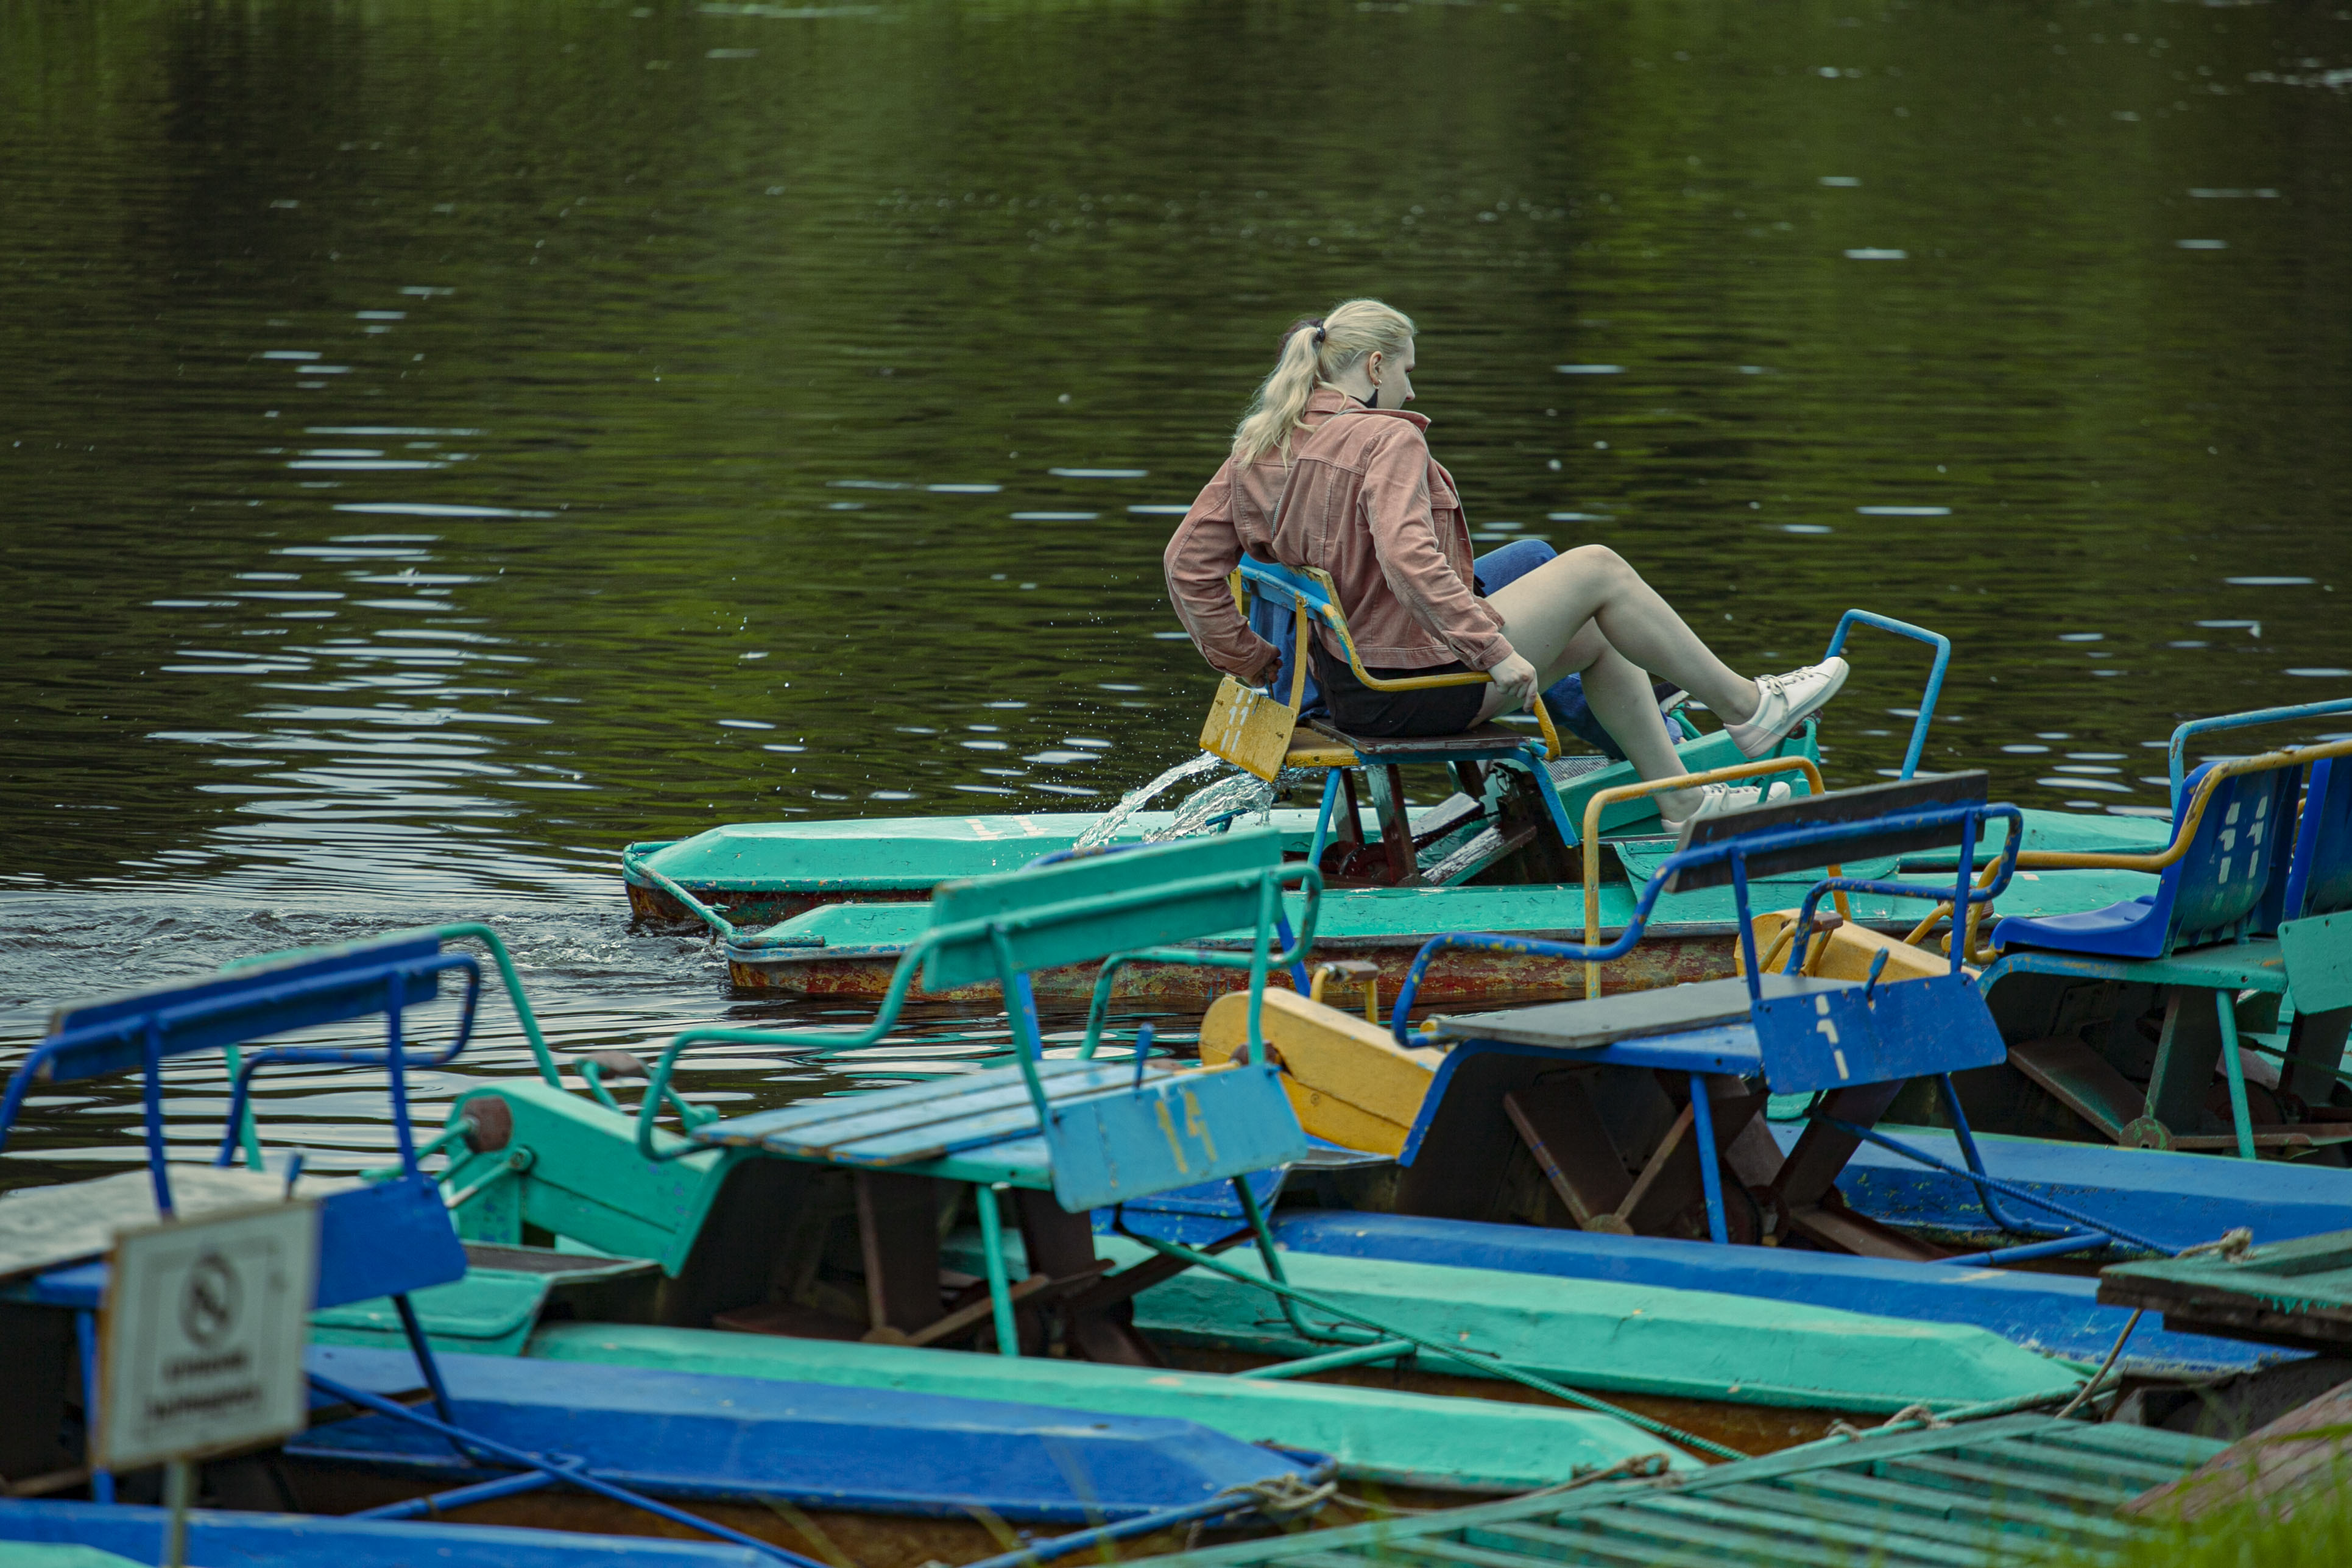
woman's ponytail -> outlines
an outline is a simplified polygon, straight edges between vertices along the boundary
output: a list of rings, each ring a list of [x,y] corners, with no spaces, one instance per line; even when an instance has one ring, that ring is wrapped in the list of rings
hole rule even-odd
[[[1362,299],[1344,302],[1318,321],[1301,321],[1286,334],[1277,363],[1260,386],[1253,405],[1237,428],[1233,452],[1236,463],[1253,464],[1278,447],[1286,454],[1292,432],[1304,427],[1302,416],[1315,390],[1375,351],[1395,355],[1408,348],[1415,330],[1411,319],[1377,300]]]

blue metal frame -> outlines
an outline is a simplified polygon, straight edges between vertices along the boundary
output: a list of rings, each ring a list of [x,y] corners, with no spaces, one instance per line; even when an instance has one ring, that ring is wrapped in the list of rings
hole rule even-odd
[[[1951,641],[1943,635],[1924,627],[1857,608],[1846,611],[1838,623],[1823,657],[1824,661],[1841,653],[1852,626],[1859,623],[1930,645],[1936,651],[1899,776],[1905,779],[1912,777],[1922,756],[1952,652]]]
[[[394,1255],[421,1234],[400,1223],[407,1215],[373,1200],[425,1198],[451,1248],[457,1238],[429,1178],[421,1171],[405,1086],[410,1055],[402,1037],[404,1007],[438,996],[441,973],[459,971],[467,982],[457,1027],[448,1047],[415,1065],[439,1066],[457,1057],[471,1037],[482,982],[481,963],[470,953],[440,952],[440,931],[409,931],[341,947],[274,955],[269,965],[235,964],[214,976],[66,1011],[59,1030],[40,1043],[13,1074],[0,1109],[1,1149],[34,1082],[69,1081],[134,1068],[142,1073],[148,1166],[160,1214],[173,1214],[166,1165],[160,1071],[163,1061],[213,1047],[234,1054],[240,1040],[383,1013],[387,1022],[383,1048],[269,1047],[236,1062],[231,1102],[215,1166],[228,1166],[239,1147],[253,1077],[264,1066],[285,1063],[383,1066],[390,1075],[389,1093],[401,1163],[396,1178],[349,1194],[335,1194],[321,1208],[322,1275],[330,1217],[369,1230],[367,1245]],[[795,1568],[822,1568],[810,1560],[583,1473],[564,1461],[506,1447],[457,1427],[436,1356],[405,1290],[390,1291],[438,1419],[313,1375],[310,1382],[331,1394],[436,1432],[469,1458],[493,1457],[551,1481],[565,1481],[781,1559]],[[102,1264],[50,1271],[59,1287],[51,1298],[74,1311],[89,1408],[95,1412],[95,1299],[104,1290]],[[91,1482],[97,1501],[113,1500],[113,1478],[100,1472]],[[501,1491],[526,1489],[520,1478],[509,1478]]]
[[[1244,554],[1237,567],[1244,581],[1259,591],[1288,598],[1293,606],[1301,606],[1338,629],[1342,626],[1339,613],[1318,584],[1279,563],[1264,562]],[[1489,752],[1457,752],[1430,761],[1496,761],[1526,767],[1533,774],[1562,845],[1575,846],[1579,839],[1543,764],[1551,752],[1542,739],[1531,739]],[[1318,865],[1328,840],[1329,828],[1340,787],[1336,768],[1327,777],[1308,861]],[[1294,650],[1294,658],[1306,658],[1304,647]],[[1359,755],[1360,763],[1377,762]]]
[[[1807,825],[1745,835],[1679,850],[1656,866],[1623,930],[1611,942],[1600,944],[1455,931],[1433,937],[1417,953],[1398,992],[1391,1020],[1391,1034],[1402,1048],[1412,1047],[1406,1022],[1423,975],[1438,952],[1449,951],[1488,951],[1580,962],[1606,962],[1623,956],[1640,942],[1662,891],[1679,869],[1728,862],[1731,867],[1750,1004],[1761,1003],[1748,905],[1746,859],[1754,854],[1840,843],[1904,827],[1969,824],[1952,889],[1895,880],[1838,877],[1823,879],[1807,892],[1800,930],[1808,929],[1820,897],[1839,889],[1928,900],[1955,900],[1955,910],[1993,901],[2010,884],[2022,837],[2021,810],[2011,805],[1969,804],[1920,808],[1849,823]],[[1980,823],[1997,818],[2011,824],[1991,881],[1977,886],[1971,855]],[[1783,973],[1797,973],[1804,955],[1803,943],[1793,944]],[[1950,973],[1960,973],[1965,955],[1955,942]]]
[[[163,1060],[225,1045],[219,1030],[247,1013],[287,1011],[316,1022],[322,1007],[333,1012],[373,980],[385,987],[383,1001],[364,1010],[386,1013],[389,1041],[383,1051],[320,1048],[273,1048],[241,1062],[215,1166],[227,1166],[236,1152],[252,1074],[275,1061],[387,1066],[404,1174],[419,1174],[405,1090],[400,1019],[404,1005],[437,992],[437,976],[449,970],[462,971],[468,982],[458,1028],[449,1047],[417,1065],[439,1066],[459,1054],[470,1037],[481,983],[479,963],[472,955],[411,952],[375,963],[352,963],[268,983],[257,971],[257,984],[226,987],[213,981],[155,993],[153,1007],[137,1007],[138,996],[89,1009],[101,1016],[68,1026],[40,1042],[13,1074],[0,1109],[0,1150],[4,1150],[32,1084],[68,1081],[121,1069],[121,1047],[135,1042],[142,1076],[145,1148],[159,1212],[168,1218],[174,1212],[168,1179],[159,1068]],[[200,994],[176,1005],[171,1000],[190,988]]]
[[[2185,721],[2175,728],[2168,745],[2168,769],[2170,805],[2178,812],[2185,789],[2186,746],[2193,736],[2260,725],[2341,715],[2352,715],[2352,699],[2339,699],[2310,703],[2277,707]]]
[[[1959,826],[1960,843],[1950,893],[1932,885],[1840,876],[1822,879],[1807,891],[1794,929],[1810,931],[1821,897],[1839,890],[1953,902],[1955,933],[1947,974],[1877,991],[1886,954],[1876,954],[1864,984],[1845,995],[1816,994],[1805,1012],[1838,1013],[1858,1023],[1869,1017],[1873,1000],[1913,999],[1928,1010],[1948,1003],[1958,986],[1981,1013],[1982,1000],[1964,978],[1966,910],[1990,902],[2008,887],[2023,838],[2021,811],[2011,805],[1968,803],[1898,811],[1855,822],[1802,825],[1752,833],[1677,850],[1655,869],[1624,930],[1611,942],[1600,945],[1479,933],[1448,933],[1433,938],[1419,951],[1400,988],[1389,1026],[1401,1049],[1412,1047],[1406,1023],[1423,975],[1436,953],[1453,950],[1486,950],[1581,962],[1614,960],[1638,943],[1658,897],[1678,870],[1727,864],[1734,890],[1742,964],[1759,1052],[1776,1045],[1784,1066],[1802,1052],[1802,1021],[1784,1026],[1775,1016],[1783,1006],[1764,998],[1753,932],[1747,865],[1748,857],[1805,847],[1822,847],[1907,827]],[[1705,1071],[1688,1072],[1693,1124],[1710,1237],[1719,1244],[1729,1240],[1719,1172],[1704,1152],[1714,1148],[1714,1125]],[[2013,1223],[1999,1208],[1994,1193],[2010,1190],[1986,1175],[1948,1071],[1939,1074],[1973,1180],[1992,1220],[2002,1228],[2074,1246],[2094,1244],[2087,1232],[2037,1230]],[[1985,823],[1997,818],[2009,826],[1990,881],[1977,885],[1974,851]],[[1781,973],[1800,973],[1809,944],[1794,941]],[[2063,1215],[2136,1244],[2138,1240],[2062,1209]],[[1907,1155],[1915,1152],[1865,1130],[1847,1129]],[[1640,1055],[1641,1041],[1610,1049],[1617,1058]]]

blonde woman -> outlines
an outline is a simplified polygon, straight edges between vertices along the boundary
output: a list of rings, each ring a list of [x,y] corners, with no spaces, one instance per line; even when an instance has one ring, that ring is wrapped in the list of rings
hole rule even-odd
[[[1465,669],[1489,671],[1493,682],[1387,693],[1362,685],[1328,634],[1318,630],[1308,662],[1338,730],[1364,737],[1457,734],[1505,710],[1529,710],[1541,689],[1575,672],[1592,713],[1646,779],[1683,772],[1645,670],[1682,687],[1724,720],[1743,755],[1762,757],[1837,693],[1848,673],[1843,659],[1750,679],[1727,667],[1654,589],[1613,551],[1595,544],[1571,549],[1481,595],[1460,497],[1448,471],[1429,453],[1426,416],[1409,411],[1416,361],[1413,321],[1381,302],[1363,298],[1295,326],[1236,434],[1231,453],[1181,522],[1163,556],[1171,599],[1191,638],[1213,668],[1256,686],[1273,679],[1282,652],[1237,612],[1225,580],[1242,554],[1330,573],[1364,668],[1381,679]],[[1714,785],[1660,797],[1667,826],[1756,800],[1757,792]]]

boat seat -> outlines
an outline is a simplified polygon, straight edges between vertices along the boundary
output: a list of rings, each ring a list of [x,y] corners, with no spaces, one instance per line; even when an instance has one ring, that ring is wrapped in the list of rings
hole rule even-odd
[[[1863,981],[1802,975],[1798,948],[1781,971],[1758,974],[1748,905],[1752,879],[1841,861],[1975,844],[1988,817],[2006,817],[2011,832],[1991,885],[1972,888],[1974,855],[1962,852],[1945,892],[1956,904],[1985,902],[2004,884],[2017,834],[2016,808],[1985,805],[1985,774],[1936,775],[1759,805],[1686,824],[1675,853],[1659,867],[1624,933],[1609,947],[1474,936],[1441,937],[1423,949],[1398,1001],[1398,1030],[1426,961],[1443,948],[1496,944],[1531,956],[1607,960],[1633,944],[1660,893],[1732,884],[1748,958],[1740,977],[1430,1021],[1423,1037],[1452,1041],[1403,1146],[1397,1212],[1471,1220],[1502,1218],[1514,1202],[1510,1164],[1523,1149],[1571,1226],[1606,1233],[1763,1239],[1769,1204],[1777,1231],[1838,1251],[1922,1259],[1938,1255],[1928,1246],[1843,1209],[1833,1180],[1906,1082],[1998,1065],[2006,1051],[1979,995],[1955,957],[1945,973],[1881,983],[1884,953]],[[1813,1094],[1815,1115],[1788,1158],[1780,1158],[1757,1119],[1774,1094]],[[1932,899],[1937,889],[1839,876],[1811,889],[1796,923],[1809,929],[1820,898],[1838,887]]]
[[[2177,858],[2160,868],[2155,891],[2092,911],[1998,921],[1990,939],[1999,955],[1979,982],[2014,1050],[2011,1066],[2101,1135],[2128,1145],[2189,1149],[2232,1147],[2243,1158],[2352,1137],[2352,1130],[2299,1126],[2300,1101],[2325,1105],[2334,1087],[2352,1008],[2352,784],[2330,756],[2314,762],[2299,812],[2295,805],[2307,752],[2272,752],[2240,769],[2206,763],[2185,778],[2172,817]],[[2280,1087],[2294,1098],[2257,1121],[2244,1079],[2239,997],[2295,993],[2297,1016]],[[2152,1063],[2133,1025],[2153,998],[2164,1012]],[[2210,1100],[2218,1074],[2228,1095],[2227,1132],[2221,1131]],[[2104,984],[2090,1016],[2065,996]],[[2032,858],[2037,868],[2063,868],[2070,858],[2048,853]],[[2126,1115],[2126,1089],[2140,1103]]]
[[[699,1127],[690,1136],[698,1144],[757,1148],[789,1160],[1055,1192],[1065,1207],[1076,1213],[1282,1163],[1306,1152],[1302,1137],[1281,1127],[1279,1118],[1241,1114],[1206,1136],[1212,1093],[1216,1112],[1232,1109],[1218,1089],[1224,1068],[1179,1069],[1154,1063],[1049,1060],[1036,1067],[1045,1102],[1042,1121],[1021,1067],[1007,1067],[850,1097],[829,1097]]]
[[[1438,1016],[1428,1026],[1437,1036],[1582,1052],[1623,1046],[1607,1058],[1644,1066],[1650,1054],[1673,1052],[1673,1040],[1689,1037],[1689,1032],[1748,1022],[1751,1001],[1745,979],[1735,977],[1464,1017]],[[1767,997],[1796,996],[1850,988],[1852,983],[1769,972],[1759,978]],[[1763,1070],[1759,1050],[1753,1070]]]
[[[2232,940],[2247,931],[2283,864],[2292,838],[2286,825],[2294,814],[2294,770],[2283,769],[2226,776],[2212,789],[2186,854],[2163,869],[2157,892],[2094,910],[2042,917],[2012,917],[1997,921],[1990,938],[1994,949],[2015,947],[2123,959],[2155,959],[2181,948]],[[2190,775],[2175,812],[2174,833],[2179,833],[2197,798],[2197,786],[2216,764],[2206,763]]]
[[[94,1321],[109,1284],[108,1252],[117,1228],[286,1199],[298,1189],[299,1162],[265,1170],[248,1107],[254,1076],[266,1066],[347,1064],[385,1068],[398,1163],[376,1180],[314,1182],[319,1227],[314,1310],[387,1296],[404,1305],[413,1292],[462,1279],[468,1263],[435,1181],[420,1166],[406,1090],[408,1071],[447,1063],[469,1040],[481,984],[480,964],[469,952],[443,952],[439,933],[427,931],[286,954],[205,976],[63,1009],[10,1079],[0,1110],[0,1148],[19,1120],[30,1088],[139,1071],[144,1079],[145,1170],[17,1195],[7,1200],[7,1240],[0,1245],[0,1274],[18,1277],[4,1289],[7,1300],[73,1312],[80,1348],[82,1410],[98,1409]],[[165,1062],[214,1049],[225,1053],[232,1081],[221,1142],[212,1167],[172,1171],[167,1161],[161,1079]],[[441,976],[456,970],[467,981],[459,1016],[447,1045],[412,1048],[403,1043],[404,1010],[439,995]],[[386,1024],[383,1049],[274,1046],[245,1055],[240,1047],[257,1038],[382,1015]],[[411,1346],[437,1397],[440,1381],[420,1332]],[[63,1420],[62,1410],[6,1411],[10,1421]],[[113,1501],[113,1478],[100,1472],[90,1483],[99,1502]],[[231,1168],[242,1142],[253,1170]]]
[[[1528,743],[1524,733],[1503,724],[1488,722],[1454,735],[1429,737],[1361,737],[1349,735],[1324,719],[1308,721],[1314,731],[1353,753],[1360,763],[1372,764],[1493,760],[1522,754]]]
[[[155,1224],[160,1216],[152,1184],[143,1170],[84,1182],[15,1189],[0,1200],[0,1282],[103,1256],[111,1247],[115,1231]],[[283,1176],[237,1169],[182,1169],[173,1179],[174,1213],[182,1219],[282,1199],[286,1185]]]
[[[2311,769],[2283,898],[2282,920],[2294,921],[2352,910],[2352,762],[2328,757],[2315,763]]]
[[[409,933],[239,966],[225,973],[64,1009],[11,1080],[0,1114],[0,1146],[16,1125],[30,1086],[83,1079],[130,1070],[156,1074],[164,1060],[300,1029],[380,1015],[387,1019],[388,1046],[383,1051],[276,1047],[234,1061],[229,1115],[212,1170],[173,1176],[166,1165],[161,1096],[150,1095],[146,1110],[147,1172],[57,1189],[89,1205],[87,1223],[51,1235],[49,1250],[92,1258],[111,1247],[110,1224],[178,1215],[175,1184],[196,1208],[225,1206],[226,1194],[282,1197],[290,1184],[286,1177],[229,1169],[248,1122],[247,1102],[254,1074],[274,1063],[358,1063],[392,1066],[390,1094],[400,1165],[382,1182],[330,1184],[320,1195],[320,1236],[315,1307],[404,1293],[461,1278],[466,1257],[435,1184],[417,1164],[404,1069],[446,1062],[470,1037],[481,975],[470,953],[444,953],[436,935]],[[439,976],[454,969],[467,977],[466,1002],[453,1039],[445,1047],[412,1053],[400,1045],[403,1010],[439,995]],[[36,1217],[51,1208],[70,1221],[74,1198],[33,1198]]]
[[[1536,705],[1541,741],[1500,723],[1481,724],[1459,735],[1419,738],[1357,738],[1319,719],[1302,728],[1311,620],[1328,629],[1360,680],[1375,690],[1400,690],[1486,683],[1489,673],[1462,670],[1390,678],[1374,677],[1362,664],[1328,574],[1244,557],[1230,579],[1236,601],[1245,611],[1290,613],[1294,623],[1286,700],[1224,678],[1200,738],[1203,748],[1268,781],[1286,770],[1327,770],[1310,861],[1333,877],[1391,886],[1444,885],[1486,872],[1508,859],[1531,880],[1558,881],[1571,878],[1576,837],[1545,764],[1563,751],[1553,719],[1539,700]],[[1452,770],[1461,809],[1418,835],[1407,816],[1400,767],[1437,763]],[[1378,846],[1364,842],[1354,776],[1362,773],[1381,829]],[[1489,767],[1503,774],[1489,785]]]
[[[1089,1358],[1157,1364],[1121,1311],[1132,1293],[1174,1271],[1154,1265],[1105,1280],[1092,1244],[1090,1211],[1288,1164],[1311,1148],[1266,1054],[1259,1014],[1269,968],[1300,962],[1310,942],[1322,879],[1311,866],[1284,863],[1279,832],[1245,831],[1059,860],[1015,873],[943,884],[933,895],[929,927],[905,952],[877,1016],[860,1036],[709,1030],[679,1035],[653,1070],[639,1113],[639,1154],[655,1163],[701,1150],[741,1150],[852,1173],[866,1276],[870,1328],[920,1344],[992,1332],[1003,1353],[1022,1352],[1015,1303],[1045,1295],[1059,1302],[1072,1348]],[[918,973],[930,990],[994,982],[1002,986],[1014,1036],[1012,1064],[929,1083],[802,1103],[692,1127],[668,1148],[657,1144],[654,1121],[679,1053],[708,1038],[849,1051],[877,1041],[891,1028]],[[1108,998],[1119,966],[1134,959],[1245,971],[1249,1007],[1247,1051],[1219,1066],[1176,1068],[1150,1059],[1147,1030],[1131,1062],[1096,1058]],[[940,1181],[970,1186],[992,1268],[987,1296],[950,1310],[940,1302]],[[1036,969],[1094,963],[1102,967],[1081,1045],[1073,1059],[1046,1058],[1029,975]],[[1016,1289],[1004,1276],[996,1191],[1013,1192],[1034,1277]],[[1308,897],[1290,951],[1276,952],[1284,884],[1303,884]],[[1248,953],[1171,944],[1248,931]]]

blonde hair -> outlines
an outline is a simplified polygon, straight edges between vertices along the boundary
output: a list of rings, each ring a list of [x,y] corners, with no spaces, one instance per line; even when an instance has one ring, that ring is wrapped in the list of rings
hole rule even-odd
[[[1319,321],[1302,321],[1288,332],[1276,367],[1261,384],[1252,406],[1237,428],[1232,453],[1236,463],[1251,465],[1279,447],[1286,458],[1293,431],[1305,427],[1301,418],[1317,386],[1327,385],[1374,352],[1394,356],[1405,352],[1417,330],[1410,318],[1377,300],[1356,299],[1337,306]]]

